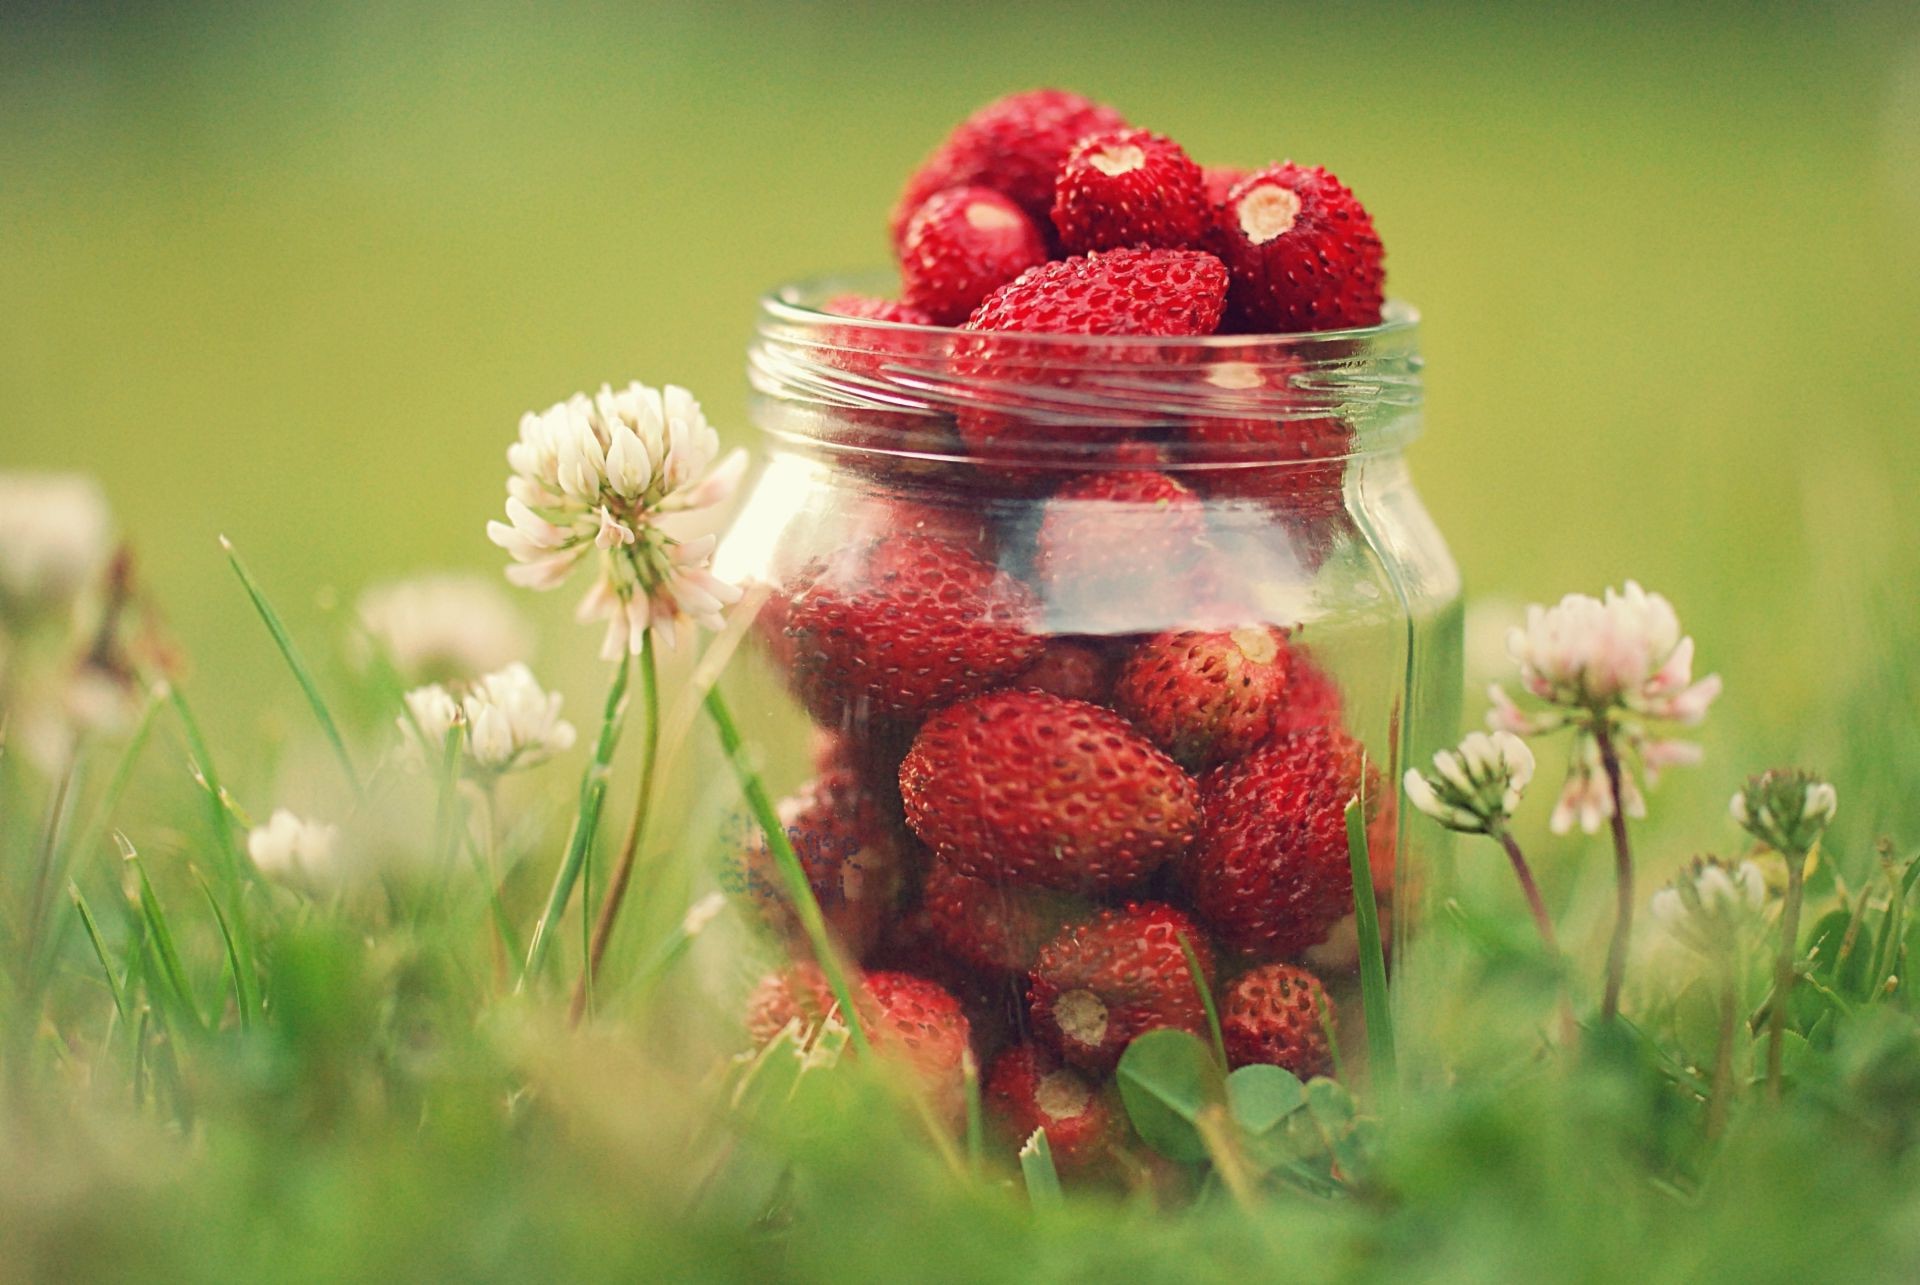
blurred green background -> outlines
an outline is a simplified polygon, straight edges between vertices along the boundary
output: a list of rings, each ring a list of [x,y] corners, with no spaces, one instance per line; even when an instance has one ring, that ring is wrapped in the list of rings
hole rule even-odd
[[[1284,156],[1330,165],[1371,205],[1389,248],[1390,285],[1426,314],[1430,429],[1414,458],[1423,489],[1478,595],[1526,600],[1636,578],[1671,595],[1730,688],[1715,734],[1800,753],[1841,658],[1871,664],[1861,621],[1877,595],[1911,615],[1920,474],[1920,20],[1910,5],[1613,5],[1604,19],[1446,6],[894,4],[568,7],[383,0],[322,6],[6,6],[0,61],[0,464],[89,469],[102,477],[217,705],[219,730],[297,705],[214,544],[231,534],[301,631],[323,631],[324,591],[431,565],[500,566],[481,529],[502,499],[503,453],[521,411],[606,379],[686,382],[734,440],[747,441],[741,362],[756,293],[782,278],[882,261],[884,214],[906,172],[956,118],[997,93],[1052,81],[1107,99],[1208,161],[1254,163]],[[548,664],[589,710],[593,638],[554,626]],[[557,622],[571,602],[536,604]]]

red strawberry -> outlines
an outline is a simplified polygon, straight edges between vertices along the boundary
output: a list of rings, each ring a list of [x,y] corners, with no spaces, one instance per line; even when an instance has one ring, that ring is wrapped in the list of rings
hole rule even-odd
[[[949,1119],[957,1119],[966,1102],[962,1060],[971,1040],[968,1021],[954,997],[936,983],[906,973],[874,971],[851,980],[863,1026],[877,1051],[901,1058],[933,1096],[937,1108]],[[757,1044],[770,1040],[790,1022],[817,1023],[835,1009],[833,994],[817,964],[803,963],[764,978],[748,1001],[748,1031]]]
[[[1082,616],[1118,601],[1131,603],[1147,575],[1165,581],[1181,581],[1189,574],[1206,527],[1202,503],[1187,487],[1165,474],[1142,469],[1111,469],[1081,475],[1063,486],[1047,501],[1036,537],[1035,573],[1051,604]]]
[[[1231,304],[1236,326],[1253,332],[1297,332],[1367,326],[1379,323],[1383,301],[1383,248],[1366,210],[1343,184],[1324,169],[1303,167],[1287,162],[1252,173],[1231,189],[1215,220],[1212,247],[1227,263],[1232,275]]]
[[[909,840],[895,830],[888,801],[874,797],[854,771],[841,767],[814,780],[779,805],[779,817],[830,930],[845,950],[856,956],[867,952],[894,910],[902,878],[902,845]],[[793,946],[806,940],[768,845],[757,829],[738,857],[737,878],[739,889],[762,915],[778,937]]]
[[[1315,728],[1339,729],[1342,723],[1344,703],[1340,687],[1335,679],[1315,662],[1304,649],[1296,647],[1293,652],[1289,682],[1288,700],[1277,714],[1273,730],[1276,735]]]
[[[943,190],[928,199],[907,224],[899,247],[904,300],[942,325],[956,325],[964,321],[990,292],[1047,259],[1047,247],[1039,230],[1017,204],[990,188],[972,186]]]
[[[900,784],[908,822],[919,837],[962,874],[1024,886],[1099,892],[1132,886],[1189,845],[1199,823],[1194,781],[1109,709],[1032,690],[1005,690],[979,696],[941,710],[926,721],[901,767]]]
[[[1285,630],[1272,626],[1252,626],[1226,631],[1183,631],[1163,633],[1139,645],[1125,663],[1114,690],[1114,706],[1187,770],[1199,772],[1247,753],[1270,733],[1277,712],[1288,702],[1291,655]]]
[[[853,293],[842,293],[829,297],[821,306],[821,311],[834,315],[863,320],[870,320],[912,325],[930,325],[937,324],[927,312],[906,302]]]
[[[1203,976],[1211,978],[1211,952],[1204,935],[1183,912],[1161,903],[1143,902],[1100,911],[1090,919],[1069,927],[1040,951],[1031,974],[1029,992],[1031,1015],[1036,1029],[1070,1063],[1093,1070],[1110,1070],[1132,1039],[1149,1030],[1168,1027],[1200,1033],[1206,1029],[1205,1007],[1180,942],[1183,935],[1200,962]]]
[[[962,121],[910,177],[891,217],[892,240],[896,247],[910,218],[930,196],[945,189],[976,184],[992,188],[1013,199],[1037,224],[1046,226],[1058,170],[1076,141],[1089,133],[1124,126],[1124,120],[1114,109],[1058,89],[1040,89],[1011,95],[984,106]]]
[[[1232,166],[1203,166],[1202,170],[1203,190],[1209,207],[1216,208],[1224,204],[1232,188],[1247,176],[1249,171],[1242,167]]]
[[[1228,279],[1222,263],[1199,251],[1121,249],[1048,263],[1031,269],[989,295],[966,322],[965,330],[981,333],[954,338],[952,373],[976,391],[956,416],[962,442],[977,453],[1034,439],[1076,442],[1113,442],[1160,414],[1148,407],[1132,417],[1109,406],[1086,408],[1087,393],[1073,390],[1127,376],[1131,366],[1163,363],[1168,357],[1151,345],[1114,345],[1096,350],[1015,336],[1082,335],[1181,337],[1210,334],[1218,327]]]
[[[1201,835],[1180,868],[1195,913],[1230,947],[1259,955],[1293,955],[1325,939],[1330,929],[1351,910],[1352,885],[1345,830],[1344,809],[1360,787],[1363,754],[1357,742],[1334,728],[1291,733],[1209,773],[1202,785],[1204,822]]]
[[[1003,1052],[990,1066],[984,1082],[984,1103],[1011,1150],[1021,1148],[1036,1129],[1045,1129],[1051,1154],[1061,1172],[1081,1171],[1100,1163],[1124,1136],[1124,1125],[1109,1092],[1101,1090],[1072,1068],[1065,1067],[1051,1051],[1037,1044],[1020,1044]]]
[[[1014,685],[1050,693],[1057,696],[1100,704],[1107,703],[1112,687],[1114,664],[1107,652],[1094,643],[1056,637],[1048,639],[1039,658],[1014,680]]]
[[[1071,254],[1136,246],[1176,249],[1201,245],[1211,214],[1200,169],[1174,140],[1144,130],[1123,128],[1087,135],[1072,149],[1058,174],[1051,217],[1064,249]]]
[[[1216,361],[1203,368],[1199,378],[1220,391],[1223,414],[1193,417],[1184,427],[1183,436],[1201,459],[1220,466],[1192,469],[1192,485],[1209,496],[1271,502],[1289,511],[1305,513],[1344,509],[1341,481],[1352,444],[1351,429],[1335,415],[1316,414],[1325,398],[1296,390],[1294,379],[1302,377],[1299,360],[1270,351],[1239,360]],[[1233,401],[1247,406],[1248,413],[1236,413]]]
[[[1067,920],[1084,911],[1084,905],[1069,895],[1011,885],[962,875],[937,857],[928,865],[922,903],[932,932],[949,953],[973,968],[994,972],[1027,972],[1041,946],[1051,939]]]
[[[853,546],[804,570],[787,592],[786,631],[793,644],[794,679],[802,697],[821,722],[864,721],[873,715],[911,714],[963,697],[1018,673],[1039,655],[1043,641],[1026,631],[1033,604],[1027,589],[948,541],[914,534],[895,534]]]
[[[850,499],[849,523],[856,539],[876,539],[895,533],[937,538],[984,559],[990,559],[994,543],[987,518],[977,504],[946,503],[923,497],[937,494],[930,486],[907,492],[873,492]]]
[[[1223,995],[1220,1007],[1221,1026],[1230,1065],[1236,1067],[1262,1062],[1282,1067],[1304,1080],[1327,1072],[1331,1055],[1323,1010],[1329,1019],[1334,1008],[1320,981],[1305,969],[1285,963],[1270,963],[1252,969],[1237,979]]]

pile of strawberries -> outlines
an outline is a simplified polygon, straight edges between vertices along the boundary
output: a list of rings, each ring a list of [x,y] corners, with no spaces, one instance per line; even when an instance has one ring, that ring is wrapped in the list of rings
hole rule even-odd
[[[850,542],[786,575],[758,621],[766,651],[818,727],[817,777],[782,803],[781,816],[837,943],[860,966],[858,1007],[876,1046],[906,1058],[949,1112],[962,1109],[962,1053],[979,1062],[987,1108],[1014,1146],[1043,1125],[1062,1169],[1098,1168],[1129,1134],[1110,1077],[1130,1041],[1157,1027],[1209,1034],[1202,986],[1216,1002],[1230,1062],[1279,1064],[1304,1077],[1328,1070],[1330,998],[1304,961],[1353,910],[1344,810],[1372,772],[1345,721],[1341,689],[1291,628],[1255,620],[1140,632],[1048,634],[1042,605],[1068,594],[1122,594],[1143,563],[1191,581],[1186,557],[1201,547],[1203,496],[1150,463],[1071,475],[1059,482],[1017,559],[978,507],[892,499]],[[904,283],[900,301],[841,297],[835,312],[980,331],[979,359],[999,332],[1180,336],[1365,326],[1380,320],[1382,251],[1365,211],[1331,174],[1286,163],[1247,173],[1199,168],[1171,139],[1130,127],[1111,109],[1056,90],[1009,96],[966,119],[911,178],[892,222]],[[749,1027],[758,1038],[827,1016],[834,1001],[817,967],[805,961],[767,977],[751,999]],[[738,884],[798,954],[806,947],[763,842],[745,845]],[[958,426],[970,448],[1018,431],[1018,418],[981,416]],[[1375,808],[1376,885],[1391,886],[1391,814]],[[1147,544],[1101,528],[1106,507],[1152,518]]]

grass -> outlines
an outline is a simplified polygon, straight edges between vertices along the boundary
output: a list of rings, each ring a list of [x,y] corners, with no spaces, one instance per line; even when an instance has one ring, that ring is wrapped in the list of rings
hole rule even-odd
[[[1652,8],[1546,25],[1518,6],[1404,11],[1216,4],[1170,31],[1164,10],[986,5],[932,20],[883,6],[440,14],[427,5],[26,17],[0,58],[0,296],[20,319],[0,340],[12,424],[0,462],[99,473],[191,664],[123,741],[96,746],[67,805],[10,749],[0,763],[0,945],[45,940],[44,968],[4,970],[0,1241],[17,1278],[267,1278],[1168,1279],[1248,1274],[1317,1281],[1904,1279],[1920,1264],[1920,1037],[1901,977],[1920,828],[1913,704],[1920,689],[1911,336],[1920,316],[1911,157],[1915,21],[1898,6]],[[276,805],[345,818],[368,851],[457,853],[458,811],[387,765],[397,684],[334,648],[359,585],[429,564],[498,565],[478,530],[499,505],[500,455],[519,411],[602,379],[673,379],[697,388],[737,441],[750,441],[738,371],[751,297],[775,279],[880,259],[878,222],[903,170],[961,111],[1001,90],[1050,79],[1102,93],[1211,158],[1327,160],[1380,215],[1397,290],[1425,310],[1431,433],[1413,452],[1422,491],[1485,604],[1640,578],[1671,596],[1729,691],[1707,732],[1707,764],[1664,781],[1635,843],[1646,891],[1696,850],[1739,851],[1723,802],[1745,772],[1788,760],[1826,771],[1843,801],[1808,900],[1809,985],[1795,992],[1784,1103],[1765,1103],[1763,1060],[1741,1045],[1725,1129],[1704,1144],[1719,1006],[1684,970],[1635,959],[1621,1029],[1539,1058],[1563,974],[1541,955],[1499,855],[1462,846],[1457,897],[1431,925],[1437,971],[1396,1014],[1407,1087],[1381,1122],[1318,1089],[1246,1139],[1205,1117],[1239,1162],[1231,1190],[1191,1170],[1148,1167],[1137,1187],[1030,1198],[1030,1171],[982,1136],[983,1177],[960,1179],[868,1067],[802,1074],[776,1059],[724,1072],[747,949],[730,917],[686,934],[692,867],[738,796],[711,746],[671,765],[646,892],[629,907],[585,1030],[564,1023],[581,913],[606,877],[602,810],[630,807],[637,763],[616,751],[625,691],[549,601],[542,665],[604,732],[567,762],[502,787],[503,909],[535,934],[524,969],[496,967],[490,889],[404,877],[338,902],[304,900],[252,878],[236,827]],[[1577,1003],[1592,1011],[1612,905],[1605,845],[1545,837],[1538,798],[1522,833],[1561,931]],[[211,548],[228,530],[276,596],[259,614]],[[301,656],[296,693],[255,614]],[[1148,1210],[1156,1182],[1191,1199],[1177,1217]],[[1760,963],[1739,994],[1748,1014],[1767,1001]]]

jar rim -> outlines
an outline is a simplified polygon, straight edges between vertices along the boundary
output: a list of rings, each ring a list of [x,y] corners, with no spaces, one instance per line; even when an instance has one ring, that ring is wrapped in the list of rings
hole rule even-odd
[[[1422,317],[1417,307],[1398,297],[1385,300],[1381,322],[1369,326],[1313,331],[1235,333],[1194,336],[1072,335],[1019,332],[972,332],[968,333],[1018,334],[1021,344],[1057,345],[1064,350],[1089,347],[1166,348],[1237,351],[1252,346],[1286,345],[1292,347],[1380,340],[1416,335]],[[952,336],[958,328],[888,320],[850,317],[825,310],[820,304],[838,294],[864,294],[882,298],[896,283],[892,273],[865,271],[805,278],[776,286],[760,296],[759,305],[763,317],[794,325],[831,327],[836,331],[872,329],[881,333]]]
[[[891,273],[803,279],[764,294],[747,365],[757,422],[769,434],[808,448],[970,463],[1007,461],[1081,469],[1115,467],[1294,466],[1398,449],[1417,434],[1421,395],[1418,311],[1403,301],[1391,301],[1379,325],[1335,331],[1182,337],[1036,334],[962,329],[848,316],[824,307],[837,294],[880,296],[892,286]]]

